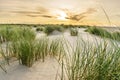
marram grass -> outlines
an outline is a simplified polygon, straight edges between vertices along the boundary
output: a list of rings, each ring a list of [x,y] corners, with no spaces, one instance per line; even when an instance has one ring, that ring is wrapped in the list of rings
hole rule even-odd
[[[120,41],[120,37],[118,36],[120,36],[120,32],[112,32],[114,33],[109,32],[106,30],[101,28],[95,27],[89,27],[86,31],[92,34],[99,36],[103,38],[108,38],[114,40]]]
[[[8,42],[10,39],[11,43],[7,43],[7,51],[5,51],[1,48],[0,52],[3,58],[9,63],[9,58],[14,57],[16,57],[20,62],[22,64],[26,66],[31,67],[35,62],[40,60],[45,61],[45,58],[48,56],[58,57],[59,62],[61,62],[61,74],[60,79],[63,80],[120,80],[120,49],[119,44],[112,41],[112,40],[108,42],[109,41],[104,40],[104,41],[96,45],[85,42],[85,41],[78,38],[77,43],[77,44],[75,47],[75,49],[71,48],[70,49],[72,50],[69,50],[69,46],[71,45],[66,44],[69,42],[63,43],[66,41],[63,39],[55,39],[51,40],[48,38],[42,38],[38,40],[34,40],[35,36],[34,31],[32,34],[31,30],[29,31],[26,30],[28,29],[21,29],[23,30],[22,32],[19,28],[17,34],[18,37],[16,41],[15,38],[5,38]],[[0,68],[5,71],[6,71],[3,65],[0,64]],[[8,52],[10,53],[6,55],[6,53]],[[118,33],[114,35],[119,35]],[[8,33],[10,34],[9,30]],[[67,45],[68,47],[64,46]],[[21,37],[18,36],[22,35],[21,36]],[[59,60],[60,59],[62,60]]]
[[[33,39],[34,41],[35,37],[35,32],[29,28],[25,28],[27,27],[23,28],[19,27],[20,28],[16,27],[17,28],[11,27],[4,27],[0,28],[0,41],[1,43],[11,41],[16,41],[23,38],[25,39],[32,40]]]
[[[60,39],[55,39],[51,40],[48,38],[44,37],[36,40],[30,40],[22,38],[19,40],[15,42],[11,42],[11,45],[10,43],[7,49],[9,51],[9,55],[4,57],[6,60],[10,57],[10,58],[14,57],[19,60],[20,64],[30,67],[37,61],[43,60],[42,61],[44,62],[46,57],[49,56],[58,58],[57,57],[57,55],[59,60],[61,55],[62,57],[62,47],[63,49],[62,43]],[[7,53],[5,52],[4,52],[3,55]]]
[[[70,28],[70,32],[71,36],[77,36],[78,35],[78,31],[77,28]]]
[[[61,63],[62,66],[61,67],[62,72],[61,75],[61,80],[120,80],[120,47],[118,45],[120,44],[115,43],[115,45],[111,45],[115,42],[109,42],[109,43],[106,41],[102,42],[99,44],[95,46],[95,45],[88,43],[85,42],[79,39],[77,42],[76,49],[72,49],[71,54],[68,54],[64,57],[62,62]],[[81,45],[84,44],[84,46]]]

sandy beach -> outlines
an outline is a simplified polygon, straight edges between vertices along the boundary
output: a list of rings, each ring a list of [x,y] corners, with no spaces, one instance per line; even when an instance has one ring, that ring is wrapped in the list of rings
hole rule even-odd
[[[38,61],[30,68],[24,66],[19,64],[18,61],[11,62],[10,65],[11,66],[7,66],[6,65],[7,73],[3,72],[0,68],[0,80],[55,80],[56,78],[57,75],[58,77],[60,70],[59,72],[60,68],[60,67],[57,60],[48,56],[45,60],[45,62],[39,61]],[[79,30],[79,34],[80,38],[84,40],[86,42],[88,42],[92,44],[96,44],[96,42],[101,43],[102,41],[102,39],[101,38],[90,34],[86,32],[84,32],[85,28],[80,28]],[[56,33],[54,33],[48,37],[51,39],[54,39],[59,38],[64,36],[65,39],[69,41],[72,46],[75,46],[76,44],[77,37],[75,36],[70,36],[70,35],[69,31],[67,31],[62,34],[53,35]],[[38,38],[42,37],[46,35],[43,33],[37,33],[36,39],[40,39]]]

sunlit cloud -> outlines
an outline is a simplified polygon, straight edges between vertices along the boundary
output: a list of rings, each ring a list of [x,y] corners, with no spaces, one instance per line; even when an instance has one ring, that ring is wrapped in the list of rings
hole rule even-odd
[[[45,15],[40,14],[42,15],[32,15],[34,14],[30,15],[31,14],[25,16],[32,17],[39,17],[50,18],[57,18],[55,16]]]
[[[66,10],[66,12],[68,16],[67,18],[66,16],[66,19],[75,20],[75,21],[79,21],[85,18],[86,17],[87,17],[91,14],[95,12],[97,12],[97,10],[93,8],[88,8],[86,11],[79,13],[78,14],[70,12],[71,11]]]
[[[11,13],[24,14],[41,14],[41,12],[28,11],[11,11]]]
[[[57,18],[55,16],[45,15],[41,15],[41,17],[52,18]]]
[[[50,10],[46,8],[42,7],[38,7],[33,11],[26,11],[28,10],[24,11],[17,11],[19,10],[14,11],[10,11],[10,13],[14,13],[20,16],[21,15],[27,16],[30,17],[38,17],[51,18],[55,18],[55,16],[50,15]]]
[[[10,11],[10,13],[14,13],[23,14],[44,14],[49,13],[49,9],[42,7],[37,7],[37,9],[31,10],[18,10]]]

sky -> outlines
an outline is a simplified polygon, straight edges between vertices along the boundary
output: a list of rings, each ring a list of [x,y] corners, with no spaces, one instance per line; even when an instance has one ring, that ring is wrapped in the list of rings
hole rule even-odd
[[[0,0],[0,23],[9,23],[31,24],[71,24],[88,25],[93,25],[108,26],[112,25],[120,26],[120,0]]]

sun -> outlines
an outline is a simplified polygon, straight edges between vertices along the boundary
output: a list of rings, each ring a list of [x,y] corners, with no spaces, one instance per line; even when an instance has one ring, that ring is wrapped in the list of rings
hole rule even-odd
[[[60,20],[68,20],[66,19],[67,15],[65,12],[61,11],[60,12],[59,10],[57,19]]]

